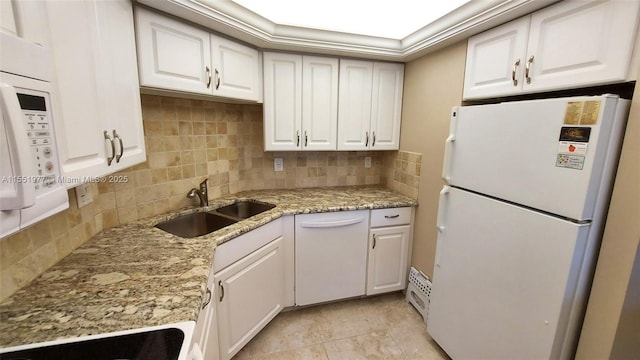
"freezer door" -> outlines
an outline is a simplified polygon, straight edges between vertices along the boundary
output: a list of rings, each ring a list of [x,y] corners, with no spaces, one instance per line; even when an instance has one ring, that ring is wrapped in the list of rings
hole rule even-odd
[[[606,202],[618,157],[621,138],[625,123],[628,106],[628,102],[612,95],[595,97],[580,97],[538,100],[454,108],[449,138],[446,143],[443,177],[448,184],[489,195],[548,212],[574,219],[593,219],[598,202]]]
[[[454,359],[528,359],[569,358],[575,349],[575,341],[584,306],[584,300],[590,278],[593,248],[588,239],[590,225],[580,225],[465,191],[446,187],[441,194],[436,260],[427,326],[427,330],[437,343]]]

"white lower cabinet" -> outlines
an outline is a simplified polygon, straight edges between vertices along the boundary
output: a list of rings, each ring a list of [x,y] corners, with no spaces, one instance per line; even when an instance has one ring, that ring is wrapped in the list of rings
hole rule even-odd
[[[270,223],[219,246],[214,257],[214,279],[216,312],[220,360],[228,360],[239,351],[284,308],[286,300],[286,265],[294,260],[286,261],[285,253],[289,252],[287,242],[282,233],[282,219]]]
[[[371,295],[404,289],[406,285],[407,275],[410,225],[375,229],[370,230],[369,245],[369,254],[367,274],[367,289],[366,294]]]
[[[411,224],[412,208],[374,209],[371,214],[371,229],[369,233],[369,244],[367,270],[367,278],[366,295],[372,295],[405,289],[408,274],[411,239]]]
[[[206,292],[202,302],[200,313],[198,317],[194,331],[192,346],[188,360],[217,360],[219,355],[218,348],[218,339],[216,313],[216,309],[214,297],[214,284],[213,267],[211,273],[208,278]]]

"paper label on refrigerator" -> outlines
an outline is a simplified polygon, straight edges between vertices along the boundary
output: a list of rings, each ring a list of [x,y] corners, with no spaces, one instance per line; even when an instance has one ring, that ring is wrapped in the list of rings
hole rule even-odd
[[[585,143],[589,142],[590,137],[591,129],[590,127],[562,127],[560,133],[559,137],[559,141],[583,142]]]
[[[583,101],[572,101],[568,102],[565,114],[564,120],[564,124],[575,125],[579,125],[582,112]]]
[[[581,125],[595,125],[598,119],[600,110],[600,100],[596,101],[585,101],[583,106],[581,119],[580,122]]]
[[[567,103],[567,106],[565,111],[564,124],[571,125],[595,125],[598,119],[600,110],[600,100],[592,100],[590,101],[571,101]]]
[[[565,141],[559,141],[558,154],[562,154],[586,155],[588,143],[573,142]]]
[[[585,156],[581,155],[561,154],[557,154],[556,166],[558,167],[569,168],[573,169],[582,170],[584,166]]]

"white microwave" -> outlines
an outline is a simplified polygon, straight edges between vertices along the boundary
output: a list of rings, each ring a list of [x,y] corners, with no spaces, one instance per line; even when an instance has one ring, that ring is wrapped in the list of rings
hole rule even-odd
[[[0,239],[69,207],[68,196],[59,161],[51,99],[51,64],[48,60],[48,52],[41,46],[0,31],[0,114],[2,121],[0,128]]]

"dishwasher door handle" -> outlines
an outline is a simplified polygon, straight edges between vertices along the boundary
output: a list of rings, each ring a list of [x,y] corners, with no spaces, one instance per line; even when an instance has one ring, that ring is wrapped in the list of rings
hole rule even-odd
[[[364,217],[359,217],[355,218],[341,220],[331,221],[321,221],[319,222],[307,221],[300,223],[301,227],[306,228],[329,228],[347,226],[355,224],[360,223],[364,221]]]

